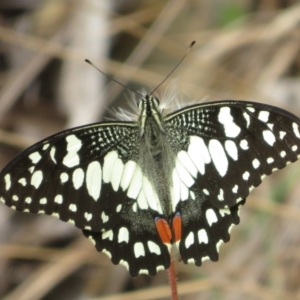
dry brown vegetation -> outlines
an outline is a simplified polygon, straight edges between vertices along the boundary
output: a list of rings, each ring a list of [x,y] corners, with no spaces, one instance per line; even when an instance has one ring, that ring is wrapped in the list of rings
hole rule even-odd
[[[213,1],[209,0],[129,1],[105,1],[1,0],[0,5],[0,88],[0,164],[1,168],[21,150],[42,138],[68,127],[102,120],[110,106],[126,108],[129,101],[123,88],[105,78],[83,61],[87,57],[106,72],[132,88],[151,88],[159,84],[181,57],[193,39],[198,42],[183,63],[171,78],[177,78],[176,87],[181,98],[196,101],[224,99],[242,99],[262,102],[282,107],[300,116],[300,1],[269,0]],[[241,213],[241,224],[233,230],[230,243],[222,245],[219,263],[205,262],[201,268],[177,262],[179,292],[182,299],[300,299],[300,166],[298,162],[264,180],[263,184],[253,191]],[[4,300],[63,299],[170,299],[166,272],[160,272],[154,279],[143,275],[133,280],[122,266],[114,266],[104,254],[96,252],[93,246],[75,227],[48,216],[38,216],[15,212],[1,204],[0,209],[0,298]]]

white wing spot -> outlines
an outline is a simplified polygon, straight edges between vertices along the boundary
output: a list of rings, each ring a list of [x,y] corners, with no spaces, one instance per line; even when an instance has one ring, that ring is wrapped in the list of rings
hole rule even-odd
[[[231,213],[229,208],[225,208],[223,209],[219,209],[219,212],[222,217],[224,217],[226,215],[230,215]]]
[[[244,112],[243,115],[247,123],[246,126],[248,129],[250,125],[250,117],[248,113]]]
[[[224,201],[224,190],[222,189],[219,190],[218,200],[220,201]]]
[[[218,221],[217,216],[214,211],[214,210],[210,208],[211,209],[207,209],[206,214],[206,218],[209,225],[210,226],[212,226],[212,224],[217,222]]]
[[[269,117],[269,112],[267,111],[260,111],[258,117],[258,119],[266,123],[267,121],[268,123]]]
[[[244,173],[242,176],[244,180],[248,180],[250,176],[250,173],[247,171],[245,172]]]
[[[144,195],[147,200],[148,204],[149,207],[154,210],[159,212],[161,214],[163,213],[160,201],[154,187],[152,185],[147,177],[143,176],[143,180],[142,187],[141,191],[143,191]]]
[[[292,149],[291,147],[292,151],[295,151],[293,152],[297,151],[298,147],[299,146],[295,145],[293,147],[292,145]]]
[[[12,200],[17,201],[19,200],[19,197],[17,195],[13,195],[12,198]]]
[[[165,270],[165,267],[162,265],[160,265],[156,267],[156,270],[157,272]]]
[[[240,141],[240,147],[244,150],[248,150],[249,148],[248,141],[244,139]]]
[[[282,131],[279,132],[280,138],[281,139],[283,139],[286,134],[286,132]]]
[[[274,124],[270,123],[268,123],[267,126],[272,130],[273,130]]]
[[[47,204],[47,199],[45,198],[41,198],[39,202],[41,202],[39,203],[43,205]]]
[[[69,206],[69,210],[73,212],[76,212],[77,210],[77,205],[75,204],[70,204]]]
[[[103,181],[106,183],[112,182],[111,181],[114,169],[114,166],[118,158],[118,154],[117,151],[112,151],[108,153],[107,153],[104,158],[103,169]]]
[[[195,264],[195,259],[193,258],[189,258],[187,262],[189,264]]]
[[[260,164],[259,160],[255,158],[252,162],[252,164],[255,170],[256,169],[260,166]]]
[[[280,155],[283,159],[286,155],[286,152],[285,151],[281,151],[280,154]]]
[[[295,123],[292,124],[294,132],[297,138],[300,138],[299,128],[297,124]]]
[[[30,153],[29,157],[33,164],[36,164],[40,161],[41,157],[40,153],[39,152],[35,152],[31,154]]]
[[[228,229],[228,233],[230,234],[232,229],[235,225],[236,224],[231,224]]]
[[[4,178],[5,182],[5,188],[7,192],[10,188],[11,186],[11,178],[10,174],[6,174]]]
[[[52,160],[56,165],[57,163],[57,162],[55,158],[55,155],[56,149],[53,145],[50,151],[50,156]]]
[[[137,212],[137,203],[135,202],[132,206],[132,208],[133,212]]]
[[[109,220],[109,216],[105,214],[104,210],[101,215],[102,222],[105,223]]]
[[[115,163],[114,166],[113,173],[111,179],[112,186],[114,191],[117,191],[119,188],[121,181],[124,168],[124,165],[122,161],[118,158]]]
[[[142,185],[143,179],[143,175],[140,167],[137,165],[136,167],[132,178],[127,192],[127,196],[132,199],[136,199],[138,196],[140,192]]]
[[[227,140],[225,143],[225,148],[228,154],[233,160],[237,161],[238,157],[238,150],[236,146],[235,142],[234,142],[231,140]]]
[[[274,162],[274,159],[272,157],[268,157],[270,158],[267,158],[267,163],[270,164]]]
[[[193,191],[190,191],[190,195],[191,199],[195,200],[196,199],[195,194]]]
[[[92,213],[85,212],[84,215],[85,219],[89,222],[92,218]]]
[[[124,242],[127,243],[129,242],[129,232],[127,228],[126,227],[122,227],[119,229],[118,238],[118,243]]]
[[[49,146],[48,142],[47,144],[44,144],[42,150],[47,150]]]
[[[118,206],[117,204],[116,211],[116,212],[120,212],[122,208],[122,206],[120,203]]]
[[[228,168],[228,160],[224,151],[224,149],[220,142],[219,141],[215,139],[211,139],[209,142],[209,150],[215,167],[219,173],[220,176],[224,177],[227,172]]]
[[[137,165],[136,164],[135,162],[130,160],[131,161],[127,161],[124,168],[122,177],[120,185],[124,192],[129,186],[131,181],[135,170]]]
[[[27,182],[26,178],[20,178],[18,181],[21,185],[26,186]]]
[[[234,193],[237,193],[238,191],[238,185],[235,185],[232,189],[233,194]]]
[[[188,235],[185,240],[185,247],[188,248],[193,244],[194,244],[195,240],[194,242],[194,233],[191,231]]]
[[[62,195],[59,194],[55,196],[54,201],[54,202],[58,204],[62,204],[63,203],[63,199]]]
[[[203,193],[206,195],[210,195],[209,191],[207,189],[203,189]]]
[[[111,259],[112,256],[110,252],[105,249],[104,249],[101,251]],[[126,262],[122,260],[121,259],[119,263],[125,266],[126,268],[125,262],[126,264]],[[92,237],[89,237],[92,241],[95,245],[96,244]],[[129,266],[127,262],[127,270],[129,270]],[[103,233],[102,236],[103,238]]]
[[[64,172],[62,173],[61,173],[60,177],[61,183],[64,183],[68,181],[69,177],[70,176],[66,173]]]
[[[102,181],[102,172],[100,163],[97,161],[93,161],[88,165],[86,173],[86,185],[88,193],[96,202],[99,199],[101,191]]]
[[[134,254],[136,258],[140,257],[141,256],[145,256],[145,250],[143,244],[140,242],[136,242],[134,245]]]
[[[220,247],[224,242],[221,238],[216,245],[217,252],[219,252],[220,248]]]
[[[205,171],[205,164],[207,164],[211,162],[211,158],[207,147],[203,139],[197,136],[190,136],[190,144],[188,149],[188,153],[196,167],[200,173],[200,174],[204,175]]]
[[[239,126],[237,126],[234,122],[234,120],[231,114],[231,109],[228,107],[222,107],[220,110],[218,117],[218,121],[223,124],[226,136],[228,137],[232,137],[234,138],[238,136],[241,130]]]
[[[200,229],[198,232],[198,238],[199,244],[201,243],[208,244],[208,237],[207,233],[205,229]]]
[[[113,231],[112,230],[108,230],[108,231],[102,233],[102,239],[107,239],[108,238],[111,242],[113,239]]]
[[[274,144],[276,140],[274,134],[273,135],[272,131],[268,130],[264,130],[263,133],[263,137],[266,142],[271,146],[273,146],[273,144]]]
[[[253,113],[255,112],[255,109],[252,107],[246,107],[246,109]]]
[[[181,162],[178,158],[176,158],[175,167],[179,176],[181,180],[187,187],[191,187],[195,182],[195,181],[189,172],[186,168]],[[196,173],[197,173],[196,167],[195,169]]]
[[[31,178],[31,185],[32,185],[37,189],[38,189],[43,180],[43,172],[40,170],[34,172]]]
[[[158,255],[161,255],[161,250],[159,246],[155,243],[154,242],[149,240],[147,243],[149,250],[152,253],[154,253]]]
[[[74,170],[72,176],[72,180],[74,188],[77,190],[81,187],[84,181],[84,172],[82,168],[78,168]]]
[[[195,178],[197,177],[197,173],[198,173],[197,169],[195,165],[191,159],[187,152],[182,150],[178,152],[177,157],[178,159],[184,167],[188,172],[190,174]]]
[[[30,197],[26,197],[25,200],[26,203],[29,204],[32,202],[32,198]]]
[[[121,259],[119,262],[119,264],[124,266],[128,271],[129,269],[129,265],[127,261]],[[111,258],[111,255],[110,256]]]
[[[67,147],[67,153],[63,160],[63,164],[68,167],[70,168],[75,166],[79,164],[80,163],[80,159],[78,153],[82,146],[82,142],[74,135],[70,135],[66,137]]]

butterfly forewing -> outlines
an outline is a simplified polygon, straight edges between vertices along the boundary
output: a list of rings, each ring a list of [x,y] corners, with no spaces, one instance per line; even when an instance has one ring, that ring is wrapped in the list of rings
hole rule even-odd
[[[218,208],[231,207],[237,204],[249,195],[249,191],[260,184],[263,177],[270,174],[275,170],[283,168],[287,163],[296,161],[300,153],[299,119],[295,116],[281,109],[258,103],[235,101],[224,101],[189,107],[167,117],[166,125],[171,136],[179,132],[178,139],[174,144],[174,138],[169,140],[177,151],[177,158],[184,165],[192,176],[197,171],[193,181],[212,204]]]
[[[122,204],[127,202],[126,194],[116,194],[107,178],[113,174],[110,164],[111,160],[107,159],[107,154],[113,151],[123,164],[134,159],[137,152],[137,128],[131,124],[121,124],[113,123],[88,126],[62,132],[34,145],[15,158],[1,173],[1,199],[5,204],[18,210],[34,213],[43,213],[56,216],[62,220],[72,222],[79,228],[103,231],[111,227],[116,223],[117,217],[113,217],[122,210]]]

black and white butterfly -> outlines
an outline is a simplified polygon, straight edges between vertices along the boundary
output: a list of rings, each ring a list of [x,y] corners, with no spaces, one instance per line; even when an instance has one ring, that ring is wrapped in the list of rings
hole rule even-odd
[[[189,106],[166,115],[161,112],[158,98],[147,94],[138,103],[140,114],[138,121],[97,123],[67,130],[47,138],[24,151],[9,163],[0,174],[0,200],[8,206],[19,211],[52,215],[64,221],[73,223],[95,243],[97,250],[107,253],[114,264],[124,264],[132,276],[144,273],[151,275],[169,267],[171,246],[176,247],[183,262],[199,265],[206,260],[218,261],[219,245],[229,241],[231,228],[239,222],[239,210],[251,190],[260,184],[264,177],[296,160],[300,154],[300,119],[284,110],[264,104],[229,100]]]

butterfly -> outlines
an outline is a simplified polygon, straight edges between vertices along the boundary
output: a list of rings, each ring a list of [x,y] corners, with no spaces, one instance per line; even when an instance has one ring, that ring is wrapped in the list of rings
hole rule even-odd
[[[138,103],[139,115],[138,121],[115,121],[92,124],[66,130],[42,140],[24,151],[12,160],[0,173],[0,201],[11,208],[19,211],[51,215],[64,221],[72,223],[83,231],[84,235],[93,241],[97,250],[106,253],[114,264],[121,264],[127,267],[131,275],[148,274],[152,276],[170,266],[170,252],[172,247],[177,248],[182,262],[199,266],[206,260],[218,261],[220,245],[229,241],[232,227],[239,223],[239,210],[252,189],[260,184],[265,176],[297,160],[300,154],[300,119],[287,111],[261,103],[228,100],[192,105],[168,114],[163,113],[158,98],[150,94],[142,96]]]

